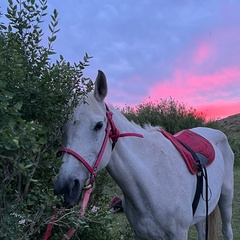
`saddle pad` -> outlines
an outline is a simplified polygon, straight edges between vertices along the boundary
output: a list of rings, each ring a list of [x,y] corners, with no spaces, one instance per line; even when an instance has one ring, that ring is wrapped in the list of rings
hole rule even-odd
[[[164,136],[170,140],[180,153],[185,161],[186,164],[189,170],[192,174],[197,174],[198,172],[196,161],[194,159],[192,155],[178,140],[182,141],[184,143],[192,149],[195,153],[199,153],[203,155],[207,158],[208,162],[207,166],[208,165],[212,163],[215,157],[215,152],[213,147],[211,143],[206,139],[200,135],[196,133],[189,130],[183,130],[173,135],[163,130],[161,130],[161,132]]]

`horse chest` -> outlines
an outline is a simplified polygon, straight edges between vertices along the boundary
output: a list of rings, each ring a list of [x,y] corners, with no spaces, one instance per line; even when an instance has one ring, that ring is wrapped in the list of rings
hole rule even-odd
[[[128,220],[136,235],[136,239],[138,240],[145,239],[143,240],[165,239],[163,240],[171,239],[179,232],[183,231],[181,226],[179,224],[179,220],[181,217],[182,225],[189,224],[190,219],[187,219],[187,213],[185,218],[183,212],[180,208],[174,210],[174,209],[159,206],[154,209],[150,208],[149,205],[145,205],[145,207],[141,206],[141,211],[134,206],[127,202],[124,202],[124,211],[128,219]]]

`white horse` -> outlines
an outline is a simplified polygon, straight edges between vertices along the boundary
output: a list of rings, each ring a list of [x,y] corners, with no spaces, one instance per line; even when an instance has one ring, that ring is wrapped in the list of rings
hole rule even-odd
[[[130,122],[117,110],[111,106],[109,112],[104,101],[107,94],[107,81],[103,72],[99,71],[96,79],[94,91],[85,99],[87,103],[79,105],[75,110],[73,116],[66,124],[64,131],[64,145],[66,152],[63,157],[63,162],[55,184],[55,193],[64,195],[65,205],[75,205],[80,201],[85,182],[90,178],[94,181],[95,172],[105,168],[121,189],[124,196],[123,205],[124,211],[135,234],[135,239],[140,240],[160,239],[183,240],[188,239],[188,231],[191,225],[195,225],[198,232],[198,239],[203,240],[205,236],[204,222],[206,211],[206,203],[202,196],[193,217],[192,204],[196,189],[196,176],[190,173],[179,152],[163,134],[154,128],[150,131]],[[233,235],[231,223],[232,215],[233,185],[233,170],[234,156],[226,137],[222,132],[208,128],[199,127],[190,130],[201,135],[212,143],[215,151],[215,161],[207,168],[210,199],[208,205],[209,213],[214,212],[215,208],[219,205],[222,221],[222,232],[225,240],[233,240]],[[134,136],[134,132],[140,134],[144,137]],[[209,231],[213,230],[210,223]],[[126,132],[131,134],[124,137]]]

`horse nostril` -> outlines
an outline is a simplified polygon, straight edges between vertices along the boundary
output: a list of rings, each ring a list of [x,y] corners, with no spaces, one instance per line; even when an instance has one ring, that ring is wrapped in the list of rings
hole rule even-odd
[[[75,181],[74,179],[70,185],[69,190],[69,196],[72,198],[76,197],[79,193],[80,187],[80,183],[78,179],[75,179]]]
[[[82,186],[81,182],[77,178],[75,179],[67,179],[69,180],[63,179],[66,181],[58,181],[58,179],[55,183],[54,189],[54,193],[57,195],[63,195],[64,199],[63,203],[61,204],[65,207],[71,207],[78,203],[79,202],[81,198],[81,194]]]
[[[59,185],[57,181],[54,183],[54,190],[53,188],[54,192],[55,195],[59,195],[63,194],[62,191],[62,189]]]

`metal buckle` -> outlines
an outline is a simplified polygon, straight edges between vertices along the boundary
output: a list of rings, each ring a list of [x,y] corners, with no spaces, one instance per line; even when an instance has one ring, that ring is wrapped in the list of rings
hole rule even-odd
[[[94,184],[90,183],[90,178],[88,179],[87,180],[83,188],[85,190],[87,190],[93,187],[93,185]]]

